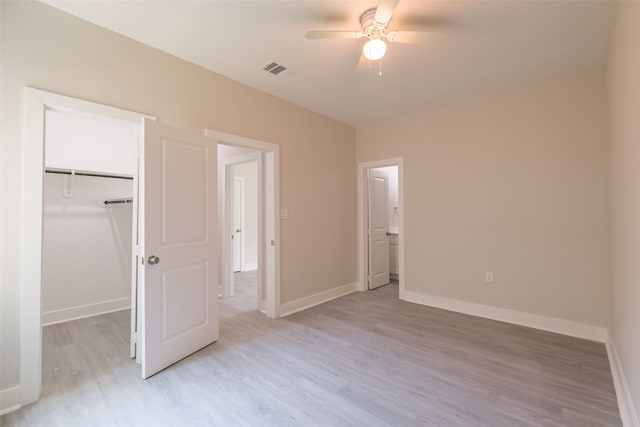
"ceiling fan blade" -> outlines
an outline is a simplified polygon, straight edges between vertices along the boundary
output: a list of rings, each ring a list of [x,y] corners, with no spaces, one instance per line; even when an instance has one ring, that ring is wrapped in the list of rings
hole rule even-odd
[[[344,25],[350,22],[351,17],[350,14],[343,10],[339,11],[324,11],[315,10],[306,15],[307,20],[327,24],[340,24]]]
[[[424,43],[430,41],[433,37],[434,32],[426,31],[395,31],[388,33],[388,40],[392,42],[405,43]]]
[[[308,39],[338,39],[345,38],[356,39],[362,37],[362,33],[358,32],[350,31],[309,31],[304,35]]]
[[[355,69],[356,74],[361,74],[366,72],[367,71],[368,71],[371,66],[371,62],[365,58],[364,54],[361,54],[360,57],[359,61]]]
[[[383,24],[388,24],[391,18],[399,0],[381,0],[376,10],[374,21]]]
[[[457,25],[455,21],[448,17],[431,15],[427,16],[416,16],[398,15],[394,18],[393,27],[389,30],[395,30],[395,28],[404,28],[408,30],[424,31],[437,30],[441,30],[453,27]]]

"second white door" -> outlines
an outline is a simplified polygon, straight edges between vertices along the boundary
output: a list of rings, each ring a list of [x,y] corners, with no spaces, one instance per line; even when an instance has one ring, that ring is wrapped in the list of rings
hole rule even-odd
[[[388,231],[388,178],[385,172],[373,170],[369,170],[368,181],[368,218],[369,250],[369,289],[373,289],[388,284],[390,280],[389,267],[389,242],[387,233]]]
[[[243,226],[242,222],[243,198],[242,180],[238,178],[234,177],[233,186],[234,184],[233,191],[233,271],[238,272],[242,271],[242,231]]]

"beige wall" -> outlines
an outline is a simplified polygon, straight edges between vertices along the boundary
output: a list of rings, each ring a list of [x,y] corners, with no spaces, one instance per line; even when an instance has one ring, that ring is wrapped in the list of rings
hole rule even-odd
[[[281,206],[289,209],[289,219],[282,222],[281,235],[282,261],[281,265],[282,303],[355,281],[355,132],[353,128],[240,84],[187,62],[115,34],[36,2],[11,2],[1,1],[2,92],[1,96],[2,158],[2,192],[1,339],[0,388],[4,389],[19,383],[19,281],[18,272],[21,218],[21,163],[23,114],[22,88],[26,85],[49,91],[156,116],[161,122],[198,131],[208,128],[279,144],[281,149]]]
[[[396,157],[404,157],[406,290],[601,326],[609,325],[608,178],[608,159],[606,139],[606,102],[603,73],[593,72],[554,79],[484,97],[357,128],[357,160],[361,162]],[[494,284],[483,283],[486,270],[495,274]]]
[[[640,411],[640,119],[640,2],[626,1],[619,5],[616,24],[612,35],[608,74],[610,113],[612,208],[612,239],[613,269],[611,335],[620,357],[636,411]]]

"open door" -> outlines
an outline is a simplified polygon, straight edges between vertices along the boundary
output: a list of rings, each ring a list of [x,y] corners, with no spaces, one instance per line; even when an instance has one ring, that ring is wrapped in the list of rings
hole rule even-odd
[[[388,178],[385,172],[373,170],[369,170],[368,181],[368,220],[369,242],[369,289],[373,289],[389,283],[390,279],[389,266],[389,244],[387,232],[388,222]]]
[[[242,186],[242,182],[240,179],[233,177],[233,192],[231,193],[233,202],[232,204],[233,208],[233,232],[232,236],[233,244],[233,272],[238,272],[242,271],[242,205],[243,201]]]
[[[216,142],[207,137],[144,119],[144,164],[141,172],[140,217],[145,219],[140,225],[142,247],[139,267],[141,272],[140,316],[142,377],[147,378],[196,351],[216,341],[218,337],[218,321],[217,290],[218,270],[216,249],[217,245]]]

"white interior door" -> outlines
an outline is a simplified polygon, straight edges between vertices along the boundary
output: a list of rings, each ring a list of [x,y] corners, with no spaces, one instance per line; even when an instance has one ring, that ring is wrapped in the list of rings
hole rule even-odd
[[[242,187],[242,180],[234,177],[233,184],[233,258],[233,271],[238,272],[242,271],[242,204],[243,200]]]
[[[217,253],[216,161],[217,151],[216,142],[206,137],[145,119],[144,124],[144,169],[141,173],[141,216],[144,220],[140,227],[144,244],[141,257],[144,261],[141,302],[141,349],[142,377],[147,378],[183,358],[217,340],[218,334],[217,282],[218,276]]]
[[[373,170],[369,170],[368,181],[368,214],[369,254],[369,289],[373,289],[389,283],[390,279],[389,268],[389,245],[387,233],[388,221],[388,178],[386,173],[371,169]]]

